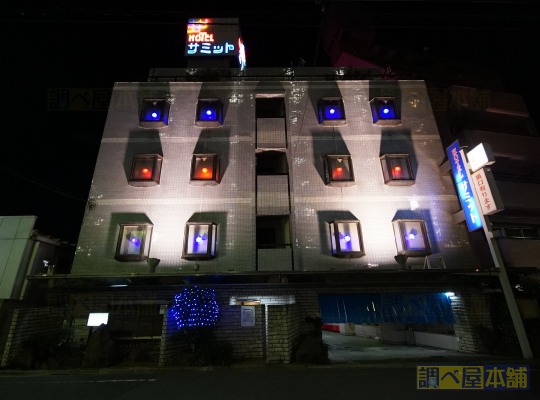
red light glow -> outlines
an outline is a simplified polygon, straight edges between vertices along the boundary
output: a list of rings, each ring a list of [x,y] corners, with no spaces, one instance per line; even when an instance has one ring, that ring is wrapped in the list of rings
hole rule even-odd
[[[206,168],[202,168],[202,172],[205,173],[209,172],[208,171],[208,169]]]
[[[149,173],[149,169],[147,168],[145,168],[141,171],[145,174]]]
[[[340,167],[339,167],[335,170],[338,172],[342,172],[343,169]]]
[[[394,168],[395,173],[396,172],[400,172],[401,171],[401,167],[397,166]]]

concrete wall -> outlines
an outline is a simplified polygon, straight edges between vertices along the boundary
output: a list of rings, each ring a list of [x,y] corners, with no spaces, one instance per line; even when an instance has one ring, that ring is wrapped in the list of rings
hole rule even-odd
[[[119,262],[114,260],[119,223],[150,222],[154,224],[150,256],[161,260],[156,273],[190,272],[192,263],[181,258],[185,222],[189,220],[212,221],[218,223],[217,259],[198,263],[202,272],[233,271],[255,271],[255,198],[255,93],[280,92],[285,94],[287,130],[287,151],[291,200],[291,236],[295,270],[310,271],[379,268],[395,268],[396,245],[391,221],[396,218],[417,218],[426,220],[429,241],[434,255],[443,255],[448,268],[475,267],[476,263],[469,244],[465,227],[452,224],[451,217],[459,205],[450,177],[440,175],[438,167],[445,156],[423,81],[386,82],[350,81],[346,82],[276,82],[135,84],[121,83],[115,85],[89,196],[99,203],[85,219],[81,231],[72,274],[109,275],[149,271],[145,262]],[[357,219],[361,221],[366,256],[359,259],[342,260],[331,256],[328,222],[335,219]],[[164,157],[160,186],[148,188],[135,188],[126,184],[134,153],[162,153]],[[213,187],[196,187],[188,185],[191,155],[195,152],[220,153],[222,177],[221,184]],[[416,183],[408,187],[384,186],[379,157],[382,153],[407,153],[411,155]],[[175,100],[171,106],[169,127],[158,130],[138,128],[138,98],[169,96]],[[329,153],[351,154],[357,186],[345,188],[324,186],[322,156]],[[400,96],[402,124],[395,127],[382,127],[373,125],[368,101],[375,91]],[[322,127],[317,123],[316,102],[319,97],[338,94],[344,98],[347,125],[340,127]],[[224,126],[216,129],[202,129],[194,126],[197,97],[219,97],[224,103]],[[412,265],[420,260],[410,259]]]
[[[24,281],[23,278],[26,274],[26,270],[32,243],[29,239],[32,233],[36,217],[32,216],[18,216],[14,217],[0,217],[0,299],[18,299],[21,287]]]
[[[415,331],[414,334],[414,341],[417,346],[423,346],[439,348],[443,348],[445,349],[459,351],[460,349],[459,339],[456,337],[457,336]]]

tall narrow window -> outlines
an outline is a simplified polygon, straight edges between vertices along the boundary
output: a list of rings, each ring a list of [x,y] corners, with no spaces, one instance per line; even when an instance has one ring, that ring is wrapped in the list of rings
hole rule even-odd
[[[144,128],[161,128],[167,126],[169,118],[170,104],[167,100],[163,99],[144,99],[142,105],[141,113],[140,116],[139,125]]]
[[[187,223],[185,228],[183,254],[181,258],[189,260],[207,260],[215,258],[216,254],[217,224],[210,222],[201,222],[199,223]]]
[[[197,106],[197,115],[195,125],[201,127],[218,127],[223,125],[223,106],[222,101],[216,98],[210,99],[199,99]]]
[[[285,118],[285,103],[283,95],[274,95],[274,97],[256,97],[256,118]]]
[[[409,155],[392,154],[394,155],[385,155],[380,158],[383,174],[385,184],[393,186],[409,186],[415,183],[414,177],[409,157]]]
[[[195,154],[192,158],[190,184],[196,186],[209,186],[216,185],[220,182],[219,163],[219,156],[216,154]]]
[[[341,126],[346,124],[346,120],[343,99],[340,97],[323,97],[318,102],[318,120],[319,124],[326,126]]]
[[[348,155],[329,155],[324,157],[325,175],[325,184],[331,186],[343,187],[354,186],[355,184],[353,167],[351,157]]]
[[[115,257],[116,260],[121,261],[142,261],[147,259],[149,254],[151,237],[153,228],[153,224],[121,224],[120,229]]]
[[[131,174],[131,177],[128,183],[130,186],[141,187],[148,187],[155,186],[160,184],[160,177],[163,158],[161,155],[155,154],[138,154],[134,156]]]
[[[372,112],[373,123],[377,125],[383,125],[388,126],[397,125],[401,124],[401,119],[398,108],[396,104],[396,98],[390,97],[376,97],[371,100],[370,104]]]
[[[363,246],[360,221],[350,220],[345,221],[334,221],[330,222],[330,232],[331,236],[332,256],[340,258],[359,258],[365,255],[365,252]]]
[[[432,254],[431,252],[428,240],[425,221],[421,220],[396,220],[392,222],[394,230],[396,245],[398,254],[402,254],[411,257],[421,257]]]

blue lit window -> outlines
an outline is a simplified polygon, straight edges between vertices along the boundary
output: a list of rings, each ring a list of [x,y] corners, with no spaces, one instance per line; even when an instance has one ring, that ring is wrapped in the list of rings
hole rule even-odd
[[[167,100],[163,99],[144,99],[142,105],[140,117],[139,125],[144,128],[161,128],[167,126],[169,117],[170,104]]]
[[[218,99],[198,99],[197,110],[196,126],[203,127],[217,127],[223,125],[223,106],[222,102]]]
[[[396,98],[390,97],[376,97],[370,101],[371,110],[372,110],[373,123],[377,125],[386,125],[384,126],[399,125],[401,122],[401,120],[398,108],[396,104]]]
[[[184,236],[183,259],[192,260],[207,260],[215,258],[216,254],[217,224],[210,222],[202,222],[198,223],[187,223]]]
[[[392,222],[393,226],[397,250],[398,255],[405,255],[409,257],[423,257],[431,254],[431,252],[428,240],[425,221],[421,220],[414,220],[395,220]]]
[[[153,225],[146,223],[142,224],[121,224],[120,229],[115,257],[116,260],[121,261],[143,261],[147,259],[149,254],[151,237],[153,228]]]
[[[340,126],[345,124],[346,122],[343,100],[341,97],[326,97],[320,99],[318,103],[318,120],[319,124],[326,126]]]
[[[359,258],[365,255],[365,251],[363,245],[360,221],[350,220],[344,221],[334,221],[330,222],[330,232],[331,236],[332,256],[340,258]]]

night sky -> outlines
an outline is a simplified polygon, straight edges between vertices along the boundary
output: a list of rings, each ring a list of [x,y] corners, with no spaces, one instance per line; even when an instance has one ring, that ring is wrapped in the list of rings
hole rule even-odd
[[[3,176],[0,200],[0,215],[38,215],[37,229],[48,235],[75,243],[78,237],[107,112],[56,112],[47,110],[47,88],[111,88],[115,82],[134,81],[147,74],[151,67],[185,67],[186,63],[183,57],[186,22],[189,17],[239,17],[249,67],[287,67],[304,59],[307,66],[314,66],[323,7],[313,1],[263,2],[199,2],[164,4],[156,2],[136,3],[75,6],[73,2],[49,2],[46,6],[7,8],[0,9],[3,78],[5,90],[3,94],[2,142]],[[500,75],[508,92],[523,95],[536,125],[540,127],[536,54],[540,27],[540,6],[535,1],[451,2],[395,2],[385,1],[369,2],[377,43],[396,48],[405,48],[415,52],[427,51],[434,56],[444,56],[465,62],[493,67]],[[316,66],[332,66],[320,47]],[[364,14],[369,10],[365,8],[358,12]]]

